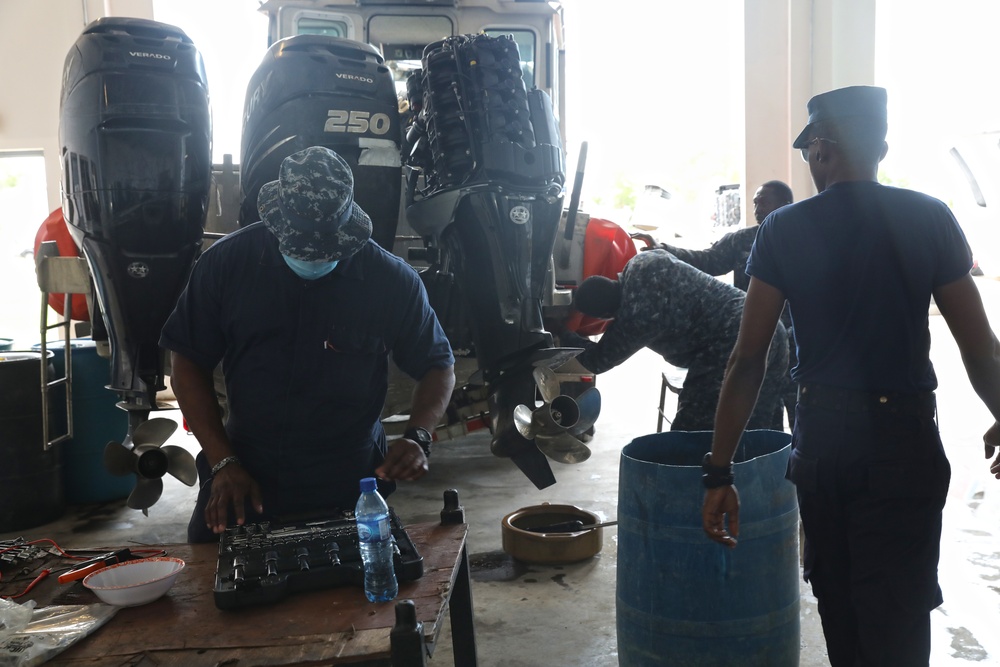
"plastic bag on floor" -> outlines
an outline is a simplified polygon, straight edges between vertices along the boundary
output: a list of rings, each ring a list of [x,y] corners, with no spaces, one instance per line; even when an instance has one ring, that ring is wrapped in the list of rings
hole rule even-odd
[[[29,622],[18,630],[0,636],[0,667],[31,667],[42,664],[102,626],[117,612],[118,607],[96,603],[88,605],[57,605],[34,609]]]

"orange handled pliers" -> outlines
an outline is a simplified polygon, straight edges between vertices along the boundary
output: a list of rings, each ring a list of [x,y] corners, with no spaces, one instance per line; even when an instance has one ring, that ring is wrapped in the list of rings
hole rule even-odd
[[[133,555],[130,549],[124,548],[83,562],[59,576],[58,581],[60,584],[67,583],[81,579],[85,577],[91,573],[109,566],[118,563],[139,558],[138,556]]]

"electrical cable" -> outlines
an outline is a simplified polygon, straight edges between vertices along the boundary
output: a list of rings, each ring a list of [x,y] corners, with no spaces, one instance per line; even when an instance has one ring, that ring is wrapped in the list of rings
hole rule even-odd
[[[54,555],[74,560],[81,561],[93,560],[93,556],[75,555],[70,551],[83,551],[87,553],[94,553],[105,554],[107,550],[65,550],[53,540],[48,538],[41,538],[37,540],[20,542],[0,549],[0,554],[16,549],[20,549],[41,543],[50,543],[58,553]],[[11,599],[17,599],[27,594],[38,584],[53,572],[53,568],[45,568],[20,592],[12,595],[0,595],[0,598]],[[143,554],[142,558],[163,556],[167,553],[162,549],[133,549],[132,554]],[[56,569],[60,572],[73,570],[76,565]],[[2,581],[2,572],[0,572],[0,581]]]

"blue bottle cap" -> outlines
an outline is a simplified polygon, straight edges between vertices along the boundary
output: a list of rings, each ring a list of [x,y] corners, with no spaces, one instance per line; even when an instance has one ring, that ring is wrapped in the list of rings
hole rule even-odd
[[[360,489],[362,493],[366,492],[375,491],[377,488],[377,482],[376,478],[372,477],[367,477],[360,480]]]

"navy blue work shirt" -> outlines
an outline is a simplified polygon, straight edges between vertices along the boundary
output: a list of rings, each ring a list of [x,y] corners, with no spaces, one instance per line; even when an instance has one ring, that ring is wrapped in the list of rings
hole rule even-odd
[[[796,381],[864,391],[924,392],[936,389],[937,381],[930,359],[929,304],[933,290],[967,275],[972,265],[968,243],[954,216],[943,202],[918,192],[863,181],[836,183],[817,195],[773,211],[760,226],[747,266],[747,273],[780,290],[788,301],[799,359],[790,376]]]
[[[229,414],[226,430],[243,465],[261,486],[267,511],[280,514],[315,511],[317,507],[354,508],[360,478],[371,475],[385,457],[385,439],[380,417],[387,391],[389,353],[399,368],[417,380],[432,368],[446,368],[454,363],[450,345],[427,299],[426,292],[414,268],[370,241],[351,257],[342,259],[333,272],[312,282],[298,277],[282,260],[275,237],[259,222],[222,238],[203,253],[162,332],[160,346],[183,355],[204,369],[214,369],[221,360],[226,383]]]

